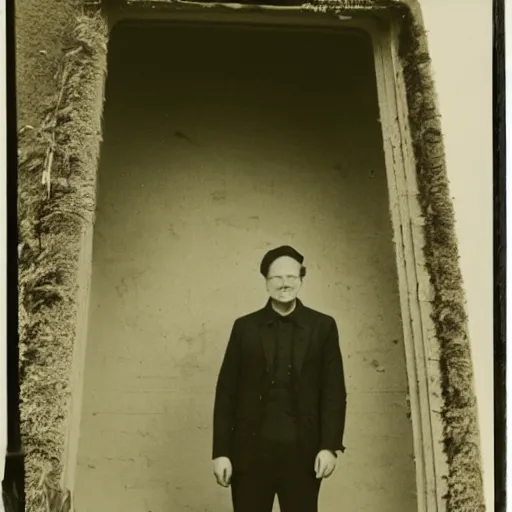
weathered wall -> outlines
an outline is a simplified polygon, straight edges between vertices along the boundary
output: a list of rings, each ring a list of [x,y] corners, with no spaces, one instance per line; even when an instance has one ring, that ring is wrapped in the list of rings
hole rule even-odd
[[[488,511],[494,510],[494,460],[493,365],[493,308],[492,203],[493,199],[492,182],[492,2],[476,0],[466,1],[462,12],[457,2],[440,2],[436,0],[421,0],[439,103],[446,151],[447,169],[454,206],[461,267],[466,292],[470,343],[472,347],[483,465],[486,506]],[[457,26],[457,37],[453,37],[453,26]]]
[[[229,494],[214,484],[210,460],[212,405],[215,379],[234,317],[260,307],[267,298],[258,270],[259,259],[269,246],[289,242],[305,253],[309,271],[302,297],[307,304],[333,315],[339,323],[349,396],[345,453],[334,476],[326,483],[321,499],[325,512],[340,510],[409,512],[415,509],[415,479],[410,421],[407,416],[405,365],[395,265],[371,50],[357,42],[336,40],[327,35],[306,39],[289,35],[177,31],[165,34],[155,30],[116,33],[111,44],[104,141],[100,168],[98,214],[95,228],[93,279],[76,497],[78,510],[172,511],[228,509]]]

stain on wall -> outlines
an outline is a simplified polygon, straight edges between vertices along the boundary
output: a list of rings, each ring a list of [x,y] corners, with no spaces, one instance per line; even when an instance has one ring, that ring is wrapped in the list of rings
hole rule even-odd
[[[230,492],[215,485],[211,469],[212,407],[217,374],[234,318],[263,306],[266,300],[264,283],[258,272],[260,258],[269,247],[289,242],[305,254],[308,273],[301,297],[306,304],[334,316],[338,322],[349,392],[345,443],[347,447],[333,476],[324,483],[320,499],[321,512],[349,511],[409,512],[416,509],[415,480],[411,425],[408,417],[406,373],[394,253],[371,48],[366,38],[330,32],[309,32],[154,26],[117,27],[112,34],[95,232],[89,331],[76,494],[76,509],[97,512],[230,511]]]

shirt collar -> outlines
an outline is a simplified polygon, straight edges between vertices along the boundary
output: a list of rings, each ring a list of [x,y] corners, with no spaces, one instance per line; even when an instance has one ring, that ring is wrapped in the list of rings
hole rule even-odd
[[[303,325],[305,318],[305,308],[302,302],[298,299],[296,299],[296,305],[294,310],[290,314],[285,317],[299,327]],[[270,298],[262,311],[262,323],[272,324],[282,316],[273,309]]]

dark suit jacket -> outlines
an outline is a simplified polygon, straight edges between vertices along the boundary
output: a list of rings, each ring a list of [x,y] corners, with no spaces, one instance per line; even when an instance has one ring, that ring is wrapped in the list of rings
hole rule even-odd
[[[265,408],[265,402],[270,385],[274,340],[271,334],[271,306],[270,300],[264,308],[239,318],[234,323],[218,377],[214,407],[213,436],[213,458],[225,456],[230,458],[235,471],[247,468],[253,458]],[[344,450],[343,441],[346,410],[346,388],[337,325],[333,318],[303,305],[301,301],[297,300],[296,313],[296,326],[293,342],[292,379],[298,417],[298,442],[306,464],[313,466],[316,455],[320,449]]]

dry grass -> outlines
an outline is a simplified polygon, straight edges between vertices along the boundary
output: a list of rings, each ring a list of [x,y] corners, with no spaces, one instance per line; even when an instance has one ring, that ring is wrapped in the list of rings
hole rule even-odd
[[[437,108],[437,98],[431,74],[426,38],[423,28],[416,23],[410,11],[405,11],[408,30],[403,31],[400,50],[404,70],[410,121],[417,167],[418,182],[422,212],[425,220],[425,253],[428,270],[435,293],[433,303],[433,318],[436,329],[436,337],[441,349],[441,367],[444,408],[442,412],[444,423],[444,446],[449,466],[447,504],[447,510],[460,511],[483,512],[485,508],[483,493],[479,432],[470,345],[468,337],[464,295],[455,227],[453,206],[450,195],[439,112]]]
[[[103,98],[103,86],[106,69],[106,25],[100,15],[87,15],[77,10],[69,25],[69,30],[62,42],[62,51],[54,80],[54,98],[45,110],[40,124],[19,126],[19,305],[21,429],[26,456],[26,507],[32,512],[54,510],[53,506],[62,494],[59,490],[66,439],[69,391],[75,324],[77,276],[81,234],[85,226],[93,221],[97,160],[101,135],[100,127]]]
[[[70,491],[63,491],[53,485],[49,476],[48,471],[41,471],[41,477],[34,489],[34,495],[35,499],[32,502],[31,506],[37,506],[37,510],[48,512],[70,512],[72,503]],[[3,495],[5,512],[24,512],[18,496],[14,493],[9,494],[4,492]],[[27,510],[33,510],[33,508],[26,507]]]

